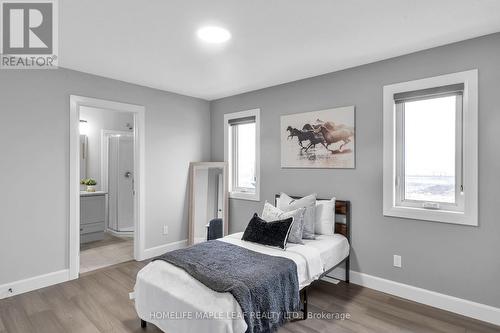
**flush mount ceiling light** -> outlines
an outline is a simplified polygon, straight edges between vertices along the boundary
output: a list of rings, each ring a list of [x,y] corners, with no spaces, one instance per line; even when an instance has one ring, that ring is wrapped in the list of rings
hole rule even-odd
[[[216,44],[224,43],[230,39],[231,35],[229,31],[223,28],[214,26],[206,26],[198,29],[197,34],[198,38],[207,43]]]

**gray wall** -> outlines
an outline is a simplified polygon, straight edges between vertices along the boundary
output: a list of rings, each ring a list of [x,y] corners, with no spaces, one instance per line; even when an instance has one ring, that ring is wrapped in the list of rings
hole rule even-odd
[[[69,176],[69,95],[73,94],[143,105],[146,107],[146,171],[146,244],[147,248],[187,238],[187,183],[189,161],[205,161],[210,159],[210,120],[209,103],[201,100],[64,69],[54,70],[0,70],[0,111],[2,124],[0,134],[0,284],[27,278],[68,268]],[[169,226],[169,235],[163,237],[162,228],[165,223]]]
[[[230,200],[230,232],[242,231],[253,212],[261,212],[264,200],[272,200],[275,193],[284,191],[290,194],[301,195],[317,192],[319,196],[351,200],[353,209],[352,232],[352,269],[357,271],[474,301],[500,307],[500,223],[497,210],[500,205],[498,173],[500,169],[499,135],[500,115],[499,93],[500,83],[500,33],[358,67],[218,100],[211,103],[212,123],[212,161],[223,160],[223,114],[255,108],[261,108],[261,202]],[[382,213],[382,131],[382,89],[384,85],[470,69],[479,68],[479,182],[480,204],[479,227],[472,227],[384,217]],[[310,111],[346,105],[356,105],[356,170],[293,170],[280,168],[280,115]],[[392,268],[392,254],[402,254],[403,269]]]

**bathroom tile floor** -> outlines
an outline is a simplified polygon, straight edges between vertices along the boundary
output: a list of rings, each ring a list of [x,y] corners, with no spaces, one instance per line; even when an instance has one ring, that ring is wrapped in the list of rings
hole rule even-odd
[[[80,273],[83,273],[124,262],[133,260],[133,238],[123,238],[114,236],[106,232],[104,240],[83,244],[81,245],[80,258]]]

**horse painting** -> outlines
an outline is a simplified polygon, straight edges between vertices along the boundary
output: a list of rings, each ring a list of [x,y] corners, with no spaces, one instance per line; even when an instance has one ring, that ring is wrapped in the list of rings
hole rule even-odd
[[[317,146],[315,145],[320,143],[324,145],[324,138],[322,134],[314,131],[300,130],[296,128],[292,128],[291,126],[288,126],[287,129],[290,133],[287,138],[292,138],[296,135],[298,142],[299,146],[306,152],[312,147]],[[302,142],[305,141],[309,141],[309,145],[305,148]]]
[[[282,167],[336,168],[354,168],[354,138],[355,134],[354,125],[354,107],[341,108],[284,116],[282,116]]]
[[[321,133],[324,139],[324,145],[326,149],[333,153],[342,152],[342,148],[352,140],[350,138],[354,136],[354,129],[347,128],[345,125],[337,126],[329,122],[324,125],[320,126],[318,129]],[[331,150],[327,147],[334,143],[340,143],[338,150]],[[329,126],[327,125],[332,124]]]

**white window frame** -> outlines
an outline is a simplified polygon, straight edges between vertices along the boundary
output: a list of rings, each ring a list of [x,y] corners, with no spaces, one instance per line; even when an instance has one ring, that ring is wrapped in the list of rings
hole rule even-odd
[[[383,212],[386,216],[476,226],[478,225],[478,70],[471,70],[462,72],[384,86],[383,93],[384,112],[383,159]],[[397,138],[401,137],[400,128],[402,126],[401,117],[397,117],[398,107],[394,100],[394,94],[464,83],[464,90],[462,100],[461,134],[462,140],[461,156],[457,153],[457,172],[461,173],[462,183],[455,186],[463,185],[463,193],[458,194],[459,198],[456,205],[439,204],[439,209],[422,207],[422,203],[414,204],[403,203],[401,199],[400,187],[398,180],[398,169],[403,164],[398,153],[398,145],[402,144]]]
[[[396,123],[396,155],[395,159],[396,163],[395,202],[395,206],[404,206],[408,207],[421,208],[424,203],[430,207],[435,207],[434,205],[438,204],[440,209],[446,211],[464,211],[464,195],[462,195],[462,183],[463,179],[462,170],[462,160],[463,142],[462,138],[463,132],[463,122],[462,118],[463,112],[463,93],[444,93],[446,94],[429,97],[429,99],[433,97],[438,98],[446,96],[457,96],[455,110],[456,110],[455,157],[455,202],[451,203],[405,199],[405,157],[404,153],[405,119],[404,113],[405,107],[405,102],[395,103]]]
[[[260,108],[232,113],[226,114],[224,116],[224,159],[228,164],[229,193],[229,197],[233,199],[238,199],[256,201],[260,201]],[[231,146],[229,143],[231,127],[229,123],[232,120],[246,118],[248,117],[255,117],[256,139],[256,148],[255,152],[256,156],[255,177],[256,177],[255,192],[249,192],[244,189],[238,188],[233,188],[234,181],[233,164],[233,158],[230,157],[235,155],[234,151],[228,152]]]

